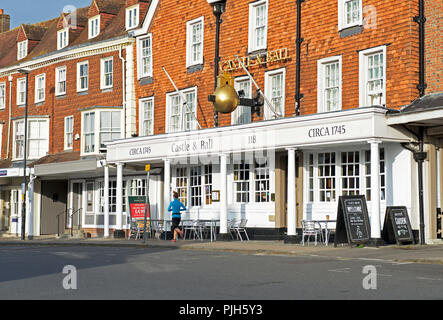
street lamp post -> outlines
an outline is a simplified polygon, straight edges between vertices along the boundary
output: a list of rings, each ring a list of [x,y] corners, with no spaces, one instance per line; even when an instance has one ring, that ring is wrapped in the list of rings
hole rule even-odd
[[[217,82],[219,72],[219,68],[220,56],[219,52],[220,36],[220,26],[222,22],[221,15],[225,12],[226,6],[226,0],[207,0],[209,4],[213,5],[213,13],[216,18],[216,31],[215,54],[215,89],[217,89],[218,81]],[[214,109],[214,126],[218,128],[218,112]]]
[[[26,178],[27,172],[26,167],[27,161],[26,163],[27,157],[27,131],[28,109],[28,86],[29,70],[19,69],[18,72],[26,75],[26,79],[25,102],[25,109],[24,132],[24,147],[23,178],[23,182],[22,205],[22,212],[21,235],[21,239],[25,241],[26,225],[26,190],[27,176]]]

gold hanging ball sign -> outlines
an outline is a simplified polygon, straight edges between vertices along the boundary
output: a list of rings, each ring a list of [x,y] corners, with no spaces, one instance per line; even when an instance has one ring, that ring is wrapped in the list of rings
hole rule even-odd
[[[228,73],[222,73],[218,78],[218,85],[216,90],[213,96],[213,100],[212,101],[217,112],[227,114],[234,112],[240,104],[240,99],[237,92],[234,88],[234,78]]]

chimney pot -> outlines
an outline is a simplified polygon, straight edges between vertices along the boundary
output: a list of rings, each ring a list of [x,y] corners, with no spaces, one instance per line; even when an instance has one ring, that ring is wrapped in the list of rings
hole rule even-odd
[[[4,13],[4,9],[0,9],[0,15],[3,15]]]

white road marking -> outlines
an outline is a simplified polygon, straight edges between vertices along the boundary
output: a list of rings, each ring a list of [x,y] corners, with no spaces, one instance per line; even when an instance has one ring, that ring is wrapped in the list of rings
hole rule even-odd
[[[443,279],[439,279],[439,278],[437,279],[433,278],[421,277],[417,277],[418,280],[423,280],[438,281],[443,281]]]
[[[341,268],[339,269],[332,269],[327,271],[331,272],[335,272],[344,273],[348,273],[350,272],[350,268]]]

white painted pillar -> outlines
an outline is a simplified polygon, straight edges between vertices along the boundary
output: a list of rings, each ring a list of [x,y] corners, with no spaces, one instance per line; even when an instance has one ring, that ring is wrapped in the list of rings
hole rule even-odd
[[[163,213],[164,224],[166,227],[166,219],[167,221],[169,217],[168,210],[169,204],[172,200],[171,193],[171,162],[169,159],[165,159],[164,162],[164,187],[163,198],[164,208]]]
[[[123,164],[121,163],[117,163],[117,172],[116,193],[116,220],[117,230],[123,230]]]
[[[27,204],[28,209],[27,212],[27,219],[26,217],[27,225],[27,229],[28,239],[32,240],[34,235],[34,180],[37,178],[33,175],[30,175],[30,180],[28,184],[28,190],[27,195],[28,199]]]
[[[104,187],[103,185],[104,191],[104,237],[109,237],[109,169],[108,165],[105,165],[104,168]]]
[[[295,148],[288,148],[288,175],[287,184],[288,182],[287,189],[288,195],[287,199],[288,203],[287,226],[287,236],[296,236],[296,177],[295,179],[296,173],[296,159],[295,152],[296,152]]]
[[[379,145],[382,141],[372,140],[368,142],[371,144],[371,208],[372,206],[371,214],[371,238],[376,239],[381,239],[381,223],[380,200],[381,189],[380,186],[380,160]]]
[[[220,234],[228,234],[228,206],[227,183],[227,172],[228,154],[221,154],[220,157],[220,214]]]

